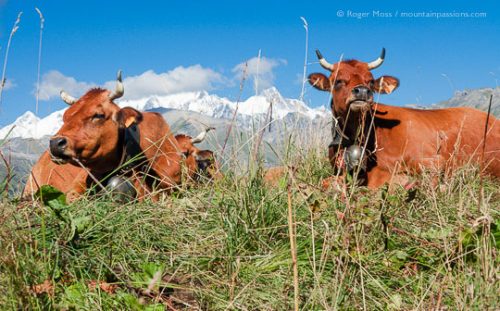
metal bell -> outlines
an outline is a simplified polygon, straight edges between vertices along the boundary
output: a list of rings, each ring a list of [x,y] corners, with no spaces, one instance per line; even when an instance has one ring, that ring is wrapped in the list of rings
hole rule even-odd
[[[345,162],[348,169],[349,170],[351,170],[359,166],[361,166],[361,168],[364,168],[364,162],[362,158],[363,149],[360,146],[356,145],[351,145],[345,150],[344,157]]]
[[[112,194],[115,197],[120,200],[124,200],[128,199],[129,200],[135,198],[137,193],[135,188],[129,180],[121,176],[114,176],[109,179],[106,187]]]

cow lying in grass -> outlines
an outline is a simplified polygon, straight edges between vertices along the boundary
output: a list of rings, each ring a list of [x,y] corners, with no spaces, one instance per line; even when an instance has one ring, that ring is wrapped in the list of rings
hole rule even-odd
[[[194,180],[199,181],[215,179],[218,179],[222,177],[218,164],[215,158],[214,153],[210,150],[201,150],[194,146],[195,144],[200,143],[205,139],[207,133],[216,128],[210,127],[194,138],[184,134],[177,134],[175,137],[180,147],[180,151],[184,154],[186,158],[193,157],[196,163],[196,170],[189,174]]]
[[[60,96],[70,107],[64,112],[62,128],[50,139],[50,147],[34,166],[22,195],[28,196],[37,191],[41,185],[48,184],[58,188],[72,198],[79,196],[93,185],[104,187],[108,177],[119,174],[131,180],[140,197],[155,190],[170,191],[180,185],[183,179],[183,171],[187,172],[188,178],[194,178],[199,173],[197,161],[214,159],[212,154],[210,158],[200,158],[200,151],[193,145],[202,141],[206,134],[202,134],[196,139],[185,139],[185,135],[179,136],[180,142],[173,135],[168,125],[160,114],[151,112],[141,112],[129,107],[121,108],[112,101],[123,95],[124,91],[120,72],[115,92],[97,88],[90,90],[78,100],[62,91]]]
[[[378,59],[367,63],[356,60],[349,60],[331,64],[317,50],[317,55],[322,67],[330,72],[328,77],[321,73],[314,73],[309,76],[309,83],[318,89],[332,93],[331,105],[333,121],[332,135],[333,140],[329,147],[329,155],[332,166],[359,175],[360,183],[371,188],[377,188],[385,183],[393,181],[404,182],[408,174],[417,174],[425,170],[435,170],[439,172],[448,173],[467,163],[479,164],[484,173],[500,178],[500,123],[496,118],[476,109],[462,107],[445,109],[423,110],[385,105],[374,101],[374,93],[389,94],[399,86],[399,80],[390,76],[383,76],[375,80],[371,71],[382,65],[385,55],[385,48]]]

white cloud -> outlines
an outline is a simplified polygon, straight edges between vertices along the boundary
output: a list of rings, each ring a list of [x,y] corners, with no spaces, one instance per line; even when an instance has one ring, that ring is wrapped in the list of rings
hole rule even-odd
[[[244,62],[243,62],[235,66],[232,70],[236,75],[237,78],[241,80],[244,74],[248,77],[252,79],[254,84],[254,89],[256,93],[261,91],[274,85],[275,75],[273,70],[280,65],[285,65],[287,64],[286,60],[282,59],[277,59],[262,57],[259,59],[258,57],[254,57]]]
[[[181,92],[198,91],[204,90],[208,91],[216,88],[221,85],[228,84],[227,79],[223,77],[220,73],[216,72],[211,69],[202,67],[200,64],[187,67],[180,66],[164,73],[159,73],[149,70],[137,76],[131,76],[124,79],[124,84],[125,92],[124,99],[135,99],[153,95],[163,95]],[[105,82],[105,88],[114,89],[116,80]]]
[[[96,85],[92,83],[82,82],[77,81],[75,78],[66,76],[60,72],[56,70],[51,70],[43,75],[40,83],[39,98],[40,100],[45,101],[53,99],[58,98],[61,90],[63,89],[71,95],[76,97],[80,96],[90,88]],[[35,87],[34,93],[36,93],[36,85]]]
[[[197,65],[187,67],[179,66],[170,71],[163,73],[156,73],[150,70],[136,76],[125,76],[123,81],[125,90],[124,99],[137,99],[152,95],[163,95],[181,92],[196,91],[204,90],[208,91],[212,90],[221,85],[229,85],[229,80],[214,70]],[[53,99],[59,96],[61,89],[76,97],[80,96],[89,89],[98,85],[93,83],[78,81],[75,78],[66,76],[57,70],[52,70],[42,76],[40,87],[40,100],[45,101]],[[104,87],[114,91],[116,80],[111,80],[104,83]]]
[[[14,80],[8,79],[7,78],[3,87],[3,91],[6,91],[13,88],[17,86],[17,84],[12,81]],[[1,77],[0,79],[1,81]]]

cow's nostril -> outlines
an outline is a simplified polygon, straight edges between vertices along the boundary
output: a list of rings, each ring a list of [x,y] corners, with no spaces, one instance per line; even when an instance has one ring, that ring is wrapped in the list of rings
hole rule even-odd
[[[57,146],[60,148],[64,148],[67,144],[67,142],[66,138],[59,138],[57,142]]]
[[[67,146],[67,139],[64,137],[56,137],[51,139],[49,145],[51,153],[56,156],[62,156]]]
[[[359,86],[354,88],[353,87],[352,93],[356,100],[368,100],[372,95],[372,91],[368,88],[365,86]]]

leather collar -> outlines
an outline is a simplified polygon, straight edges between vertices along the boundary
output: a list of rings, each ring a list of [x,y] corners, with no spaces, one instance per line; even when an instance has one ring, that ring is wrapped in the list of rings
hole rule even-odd
[[[122,154],[120,163],[118,167],[121,173],[125,173],[138,166],[145,158],[142,152],[140,145],[140,131],[139,127],[136,122],[131,124],[131,125],[121,130],[123,131],[121,135],[123,137],[122,142]]]

